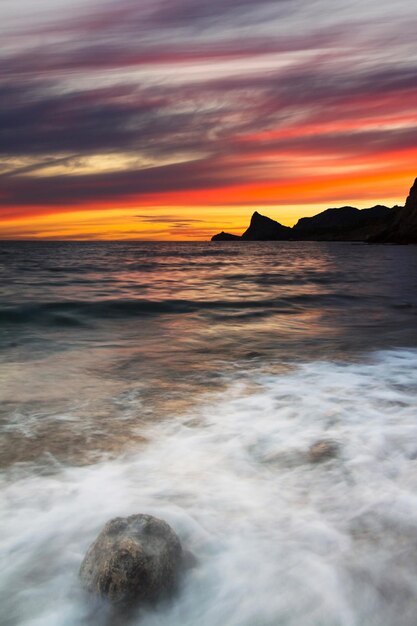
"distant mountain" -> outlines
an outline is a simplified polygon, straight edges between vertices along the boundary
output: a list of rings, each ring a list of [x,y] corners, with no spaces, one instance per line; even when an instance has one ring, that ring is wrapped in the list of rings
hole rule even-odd
[[[381,230],[368,240],[373,243],[398,243],[400,244],[417,243],[417,178],[411,188],[404,207],[401,207],[396,210]]]
[[[354,207],[348,206],[337,208],[330,208],[314,216],[301,218],[293,228],[289,228],[270,218],[262,215],[255,211],[252,216],[248,229],[243,233],[241,237],[223,232],[213,236],[211,241],[230,241],[234,240],[249,241],[308,240],[321,241],[360,241],[372,243],[417,243],[417,178],[403,207],[396,206],[392,208],[380,205],[360,210]]]
[[[292,232],[291,228],[283,226],[278,222],[260,214],[256,210],[252,216],[249,228],[243,233],[241,239],[249,241],[260,241],[283,240],[287,240],[291,238]]]

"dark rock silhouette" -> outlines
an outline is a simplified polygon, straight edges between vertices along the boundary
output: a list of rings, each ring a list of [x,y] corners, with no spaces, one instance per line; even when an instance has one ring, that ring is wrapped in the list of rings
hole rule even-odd
[[[175,588],[182,565],[183,555],[180,540],[167,523],[152,516],[139,514],[124,518],[116,518],[108,522],[87,552],[80,569],[80,579],[87,590],[107,599],[112,604],[123,609],[139,604],[153,603],[168,596]]]
[[[252,241],[288,240],[292,234],[292,229],[282,225],[278,222],[260,214],[256,210],[252,216],[249,228],[243,233],[242,238],[243,240]]]
[[[211,239],[211,241],[230,241],[241,240],[241,237],[237,235],[232,234],[222,231],[221,233],[214,235]]]
[[[397,208],[382,230],[368,240],[373,243],[393,243],[404,244],[417,243],[417,178],[411,188],[404,207]]]
[[[355,224],[356,214],[360,211],[354,207],[346,206],[339,208],[330,208],[314,216],[301,218],[299,220],[295,225],[293,229],[302,234],[307,234],[319,232],[324,232],[345,227],[351,228]]]
[[[360,210],[349,206],[328,209],[314,216],[301,218],[293,228],[286,227],[274,220],[255,212],[252,216],[249,228],[240,237],[223,232],[213,236],[211,241],[229,241],[233,240],[256,241],[301,240],[356,241],[364,241],[384,229],[389,221],[390,217],[399,207],[392,209],[382,205]]]
[[[293,228],[286,227],[278,222],[260,214],[256,211],[253,213],[249,227],[240,237],[222,232],[212,237],[212,241],[229,241],[233,240],[252,241],[306,240],[319,241],[353,241],[373,243],[417,243],[417,178],[403,207],[396,206],[392,208],[380,205],[360,210],[354,207],[346,206],[339,208],[330,208],[314,216],[301,218]]]
[[[293,230],[297,237],[303,239],[326,239],[335,240],[339,239],[344,240],[364,240],[369,234],[371,229],[381,228],[385,223],[391,214],[392,209],[382,205],[378,205],[373,207],[360,210],[356,208],[348,206],[339,208],[330,208],[312,217],[301,218],[294,227]]]

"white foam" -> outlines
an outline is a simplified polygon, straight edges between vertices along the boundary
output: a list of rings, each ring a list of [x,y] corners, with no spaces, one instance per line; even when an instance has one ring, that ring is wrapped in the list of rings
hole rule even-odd
[[[152,425],[148,431],[149,444],[133,456],[89,467],[63,469],[58,475],[3,476],[0,526],[2,626],[77,626],[86,623],[92,609],[78,587],[77,571],[88,545],[109,518],[145,511],[166,519],[179,533],[185,546],[195,554],[199,564],[187,575],[180,594],[171,605],[141,616],[141,626],[399,626],[414,626],[417,597],[417,351],[393,351],[375,355],[370,362],[359,364],[308,363],[282,376],[255,376],[256,392],[234,381],[221,397],[211,398],[198,413]],[[340,446],[339,457],[322,463],[308,463],[308,446],[322,438],[337,440]],[[101,616],[92,621],[101,625]]]

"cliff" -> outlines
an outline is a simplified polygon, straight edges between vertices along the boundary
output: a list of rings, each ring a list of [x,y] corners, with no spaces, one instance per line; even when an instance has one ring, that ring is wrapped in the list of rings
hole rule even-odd
[[[417,243],[417,178],[411,188],[404,207],[397,208],[391,218],[382,230],[368,240],[373,243],[391,243],[406,244]]]
[[[293,228],[287,227],[272,219],[255,212],[252,216],[250,225],[241,237],[223,231],[213,236],[211,241],[265,241],[300,240],[355,241],[365,241],[384,230],[390,222],[391,214],[398,212],[398,208],[392,209],[379,205],[371,208],[360,210],[353,207],[345,207],[328,209],[312,217],[301,218]]]
[[[363,241],[373,234],[380,231],[384,227],[393,210],[383,205],[378,205],[373,207],[360,210],[354,207],[349,206],[338,208],[330,208],[312,217],[301,218],[293,228],[295,238],[300,239],[327,240]]]
[[[234,240],[253,241],[304,240],[323,241],[359,241],[373,243],[417,243],[417,178],[411,188],[404,207],[396,206],[392,208],[380,205],[360,210],[354,207],[348,206],[337,208],[329,208],[314,216],[301,218],[293,228],[286,227],[274,220],[255,211],[252,216],[248,229],[243,233],[241,237],[223,232],[213,236],[211,241],[230,241]]]
[[[247,230],[243,233],[242,238],[243,240],[252,241],[263,241],[286,240],[290,239],[292,234],[292,229],[282,225],[278,222],[260,214],[256,210],[252,216],[250,224]]]

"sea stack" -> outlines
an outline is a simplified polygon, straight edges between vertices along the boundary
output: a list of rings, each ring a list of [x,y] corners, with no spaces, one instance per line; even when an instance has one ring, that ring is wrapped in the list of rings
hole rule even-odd
[[[287,240],[291,238],[292,234],[292,229],[282,225],[278,222],[255,211],[252,216],[250,224],[247,230],[243,233],[242,238],[243,240],[252,241],[268,241]]]

